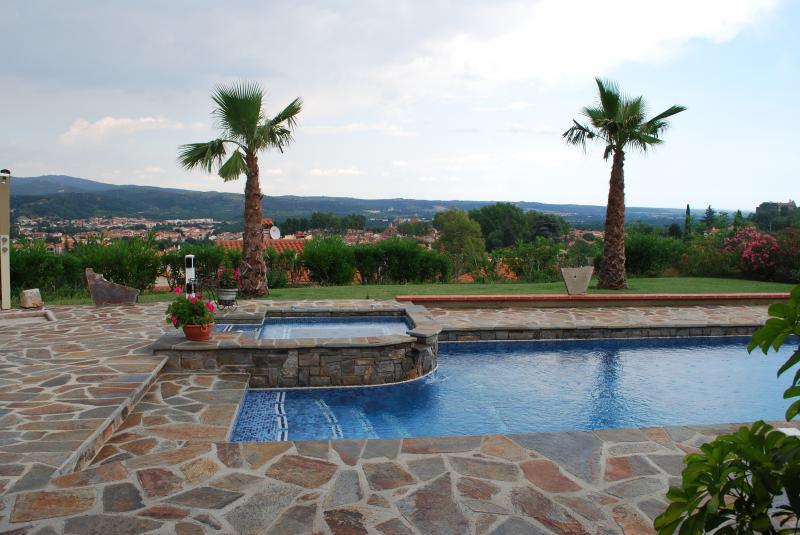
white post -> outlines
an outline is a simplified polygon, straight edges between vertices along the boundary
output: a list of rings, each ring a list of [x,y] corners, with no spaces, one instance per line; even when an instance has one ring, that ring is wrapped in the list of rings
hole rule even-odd
[[[185,286],[186,293],[190,295],[194,295],[196,290],[196,284],[195,259],[195,255],[188,254],[190,255],[185,255],[185,280],[186,288]]]
[[[10,238],[10,171],[4,169],[0,171],[0,309],[4,310],[11,309],[10,280],[10,249],[11,245]]]

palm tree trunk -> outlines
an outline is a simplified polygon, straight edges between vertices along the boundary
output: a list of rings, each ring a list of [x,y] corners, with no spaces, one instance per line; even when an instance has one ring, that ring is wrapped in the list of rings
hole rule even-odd
[[[613,155],[605,227],[603,259],[599,274],[598,288],[607,289],[627,289],[626,272],[625,245],[625,211],[624,188],[624,174],[623,170],[624,154],[623,150],[615,149]]]
[[[258,160],[257,156],[253,155],[245,157],[248,170],[245,191],[243,246],[243,260],[246,265],[243,271],[242,290],[243,294],[250,296],[262,296],[268,293],[266,278],[266,266],[263,256],[264,245],[263,240],[263,213],[261,201]]]

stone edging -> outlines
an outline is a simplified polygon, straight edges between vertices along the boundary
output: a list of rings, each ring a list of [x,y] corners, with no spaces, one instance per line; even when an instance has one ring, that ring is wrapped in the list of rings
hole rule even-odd
[[[472,328],[443,330],[439,335],[439,342],[507,341],[581,339],[650,338],[688,337],[709,336],[749,336],[762,325],[715,325],[711,326],[683,325],[670,325],[661,327],[646,326],[618,327],[601,327],[575,328],[571,327],[534,329],[524,328],[515,329],[511,328],[486,329]]]

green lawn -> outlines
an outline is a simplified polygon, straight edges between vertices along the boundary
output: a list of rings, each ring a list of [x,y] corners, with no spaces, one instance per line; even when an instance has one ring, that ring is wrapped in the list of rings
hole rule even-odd
[[[475,295],[498,294],[503,295],[565,293],[564,283],[510,283],[472,284],[420,284],[398,285],[360,285],[272,289],[270,299],[357,299],[361,298],[390,299],[398,295],[464,294]],[[790,284],[731,279],[679,277],[665,278],[637,278],[629,280],[629,288],[623,293],[739,293],[762,292],[787,292],[794,286]],[[46,296],[44,301],[51,304],[77,304],[90,303],[88,296]],[[158,302],[170,300],[171,294],[145,292],[140,297],[140,302]],[[589,293],[621,293],[613,291],[592,289]]]

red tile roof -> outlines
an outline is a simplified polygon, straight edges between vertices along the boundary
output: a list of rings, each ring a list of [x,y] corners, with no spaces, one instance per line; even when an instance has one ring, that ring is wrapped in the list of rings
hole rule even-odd
[[[280,253],[287,249],[291,249],[299,253],[303,251],[308,240],[292,239],[282,239],[276,240],[268,239],[264,239],[264,244],[266,248],[273,248],[279,253]],[[242,249],[243,244],[242,240],[219,240],[217,243],[227,249]]]

